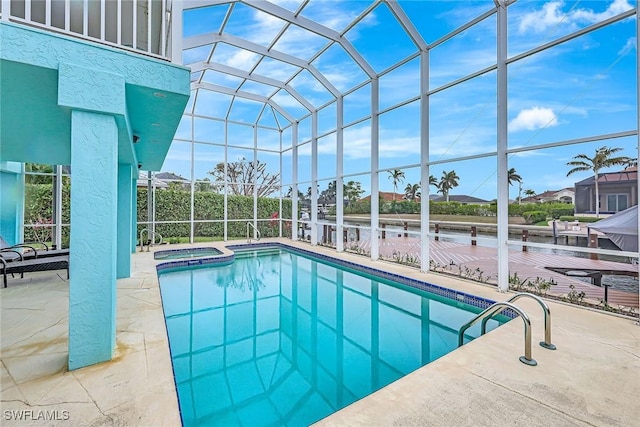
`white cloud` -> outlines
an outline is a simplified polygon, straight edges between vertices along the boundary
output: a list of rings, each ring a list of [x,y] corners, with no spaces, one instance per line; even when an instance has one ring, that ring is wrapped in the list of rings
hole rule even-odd
[[[549,27],[560,24],[564,19],[569,20],[561,11],[562,2],[556,1],[553,2],[545,3],[541,10],[535,11],[524,15],[521,19],[519,27],[520,32],[525,32],[529,30],[536,32],[542,32]]]
[[[355,2],[328,0],[321,1],[312,1],[307,4],[301,14],[327,27],[336,31],[341,32],[360,15],[366,3],[360,2]],[[367,15],[353,28],[349,32],[348,38],[352,41],[360,37],[359,31],[364,28],[377,25],[378,21],[375,12],[372,12]]]
[[[637,41],[636,37],[632,37],[628,39],[627,40],[625,45],[618,53],[618,55],[623,56],[629,53],[635,49],[637,48]]]
[[[291,25],[278,40],[274,46],[273,49],[295,57],[306,59],[311,58],[318,50],[329,42],[330,40],[295,25]]]
[[[509,157],[518,158],[544,157],[546,157],[550,156],[550,154],[539,150],[533,151],[529,150],[531,151],[525,151],[513,153],[509,154]],[[519,148],[523,146],[521,145],[517,146],[511,147],[509,148]]]
[[[551,108],[547,108],[533,107],[533,108],[521,110],[516,117],[509,122],[509,131],[515,132],[521,130],[533,130],[558,125],[558,120],[556,115]]]
[[[280,90],[277,94],[272,97],[272,100],[276,102],[280,106],[286,109],[293,109],[294,111],[289,110],[288,112],[294,116],[298,115],[295,113],[301,111],[306,112],[307,110],[294,98],[285,90]]]
[[[257,55],[255,53],[245,50],[238,50],[230,56],[226,58],[221,59],[220,63],[221,62],[226,65],[244,70],[245,70],[255,63],[257,59]]]
[[[233,34],[264,46],[268,46],[285,25],[285,21],[272,15],[250,8],[248,15],[238,11],[234,11],[234,14],[242,14],[242,24],[232,21],[225,30],[231,34]]]
[[[627,0],[614,0],[603,12],[595,12],[591,9],[585,8],[580,8],[566,12],[563,11],[564,2],[560,1],[551,1],[544,4],[541,9],[523,15],[520,21],[519,30],[522,33],[529,31],[540,33],[545,31],[549,28],[562,24],[567,25],[572,27],[579,23],[588,24],[599,22],[634,8]]]
[[[344,130],[344,152],[345,158],[356,159],[370,159],[371,141],[371,132],[369,124],[350,127]]]

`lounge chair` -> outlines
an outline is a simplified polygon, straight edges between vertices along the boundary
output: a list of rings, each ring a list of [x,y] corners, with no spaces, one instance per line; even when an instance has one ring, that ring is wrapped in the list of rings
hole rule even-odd
[[[0,238],[0,255],[7,261],[15,261],[46,257],[69,256],[69,249],[50,249],[44,242],[29,242],[13,245],[9,245],[1,235]],[[19,253],[22,256],[18,256]]]
[[[5,260],[3,256],[0,256],[0,270],[3,275],[4,288],[7,288],[7,274],[20,273],[22,278],[25,272],[50,271],[65,269],[67,270],[67,279],[69,279],[69,257],[67,256],[48,257],[23,260],[15,260],[8,262]]]

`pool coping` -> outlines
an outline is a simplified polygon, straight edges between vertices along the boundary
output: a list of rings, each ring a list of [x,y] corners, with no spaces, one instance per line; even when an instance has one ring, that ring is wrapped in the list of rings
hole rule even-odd
[[[196,252],[215,251],[219,253],[211,255],[208,254],[199,256],[217,256],[222,254],[222,250],[221,252],[220,249],[213,247],[196,247],[194,248],[190,248],[172,249],[155,251],[153,254],[154,256],[154,260],[161,261],[166,261],[167,259],[158,258],[158,255],[168,255],[188,252],[191,253]]]

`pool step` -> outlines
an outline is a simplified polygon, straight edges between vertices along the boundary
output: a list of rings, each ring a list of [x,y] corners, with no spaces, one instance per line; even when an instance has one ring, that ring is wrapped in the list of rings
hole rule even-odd
[[[240,259],[260,257],[278,255],[282,252],[279,248],[268,248],[270,249],[246,250],[239,250],[235,252],[235,258]]]

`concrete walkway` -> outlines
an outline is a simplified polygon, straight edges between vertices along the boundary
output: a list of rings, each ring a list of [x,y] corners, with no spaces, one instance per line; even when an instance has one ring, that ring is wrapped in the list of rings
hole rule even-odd
[[[321,421],[320,425],[446,425],[475,426],[504,424],[533,426],[566,425],[607,425],[632,426],[640,424],[640,327],[633,320],[550,302],[554,324],[552,340],[559,350],[549,352],[536,344],[542,337],[542,313],[533,301],[522,301],[521,305],[532,318],[534,335],[533,358],[539,362],[537,367],[526,366],[517,360],[523,352],[522,322],[517,319]],[[95,425],[178,426],[180,422],[154,260],[151,253],[136,253],[133,257],[133,278],[118,280],[117,351],[112,361],[70,372],[66,370],[67,343],[68,283],[54,273],[29,274],[25,279],[9,279],[9,288],[0,290],[1,323],[0,328],[2,425]],[[510,295],[496,292],[495,288],[432,274],[428,275],[390,263],[373,263],[359,256],[343,254],[343,258],[497,300],[507,299]],[[335,251],[318,247],[318,252],[336,256]],[[309,244],[296,243],[308,249]],[[42,421],[47,416],[55,420]]]

